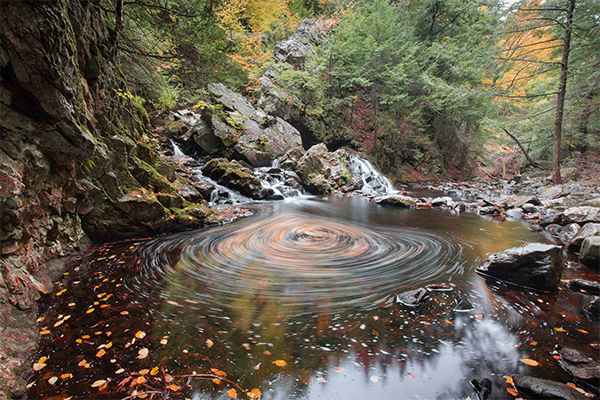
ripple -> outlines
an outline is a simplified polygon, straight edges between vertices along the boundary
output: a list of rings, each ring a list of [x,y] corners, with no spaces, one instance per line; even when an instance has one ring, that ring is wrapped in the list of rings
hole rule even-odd
[[[264,213],[224,227],[156,239],[142,249],[142,259],[149,260],[143,265],[141,274],[131,282],[136,289],[150,293],[160,285],[170,287],[162,294],[171,300],[217,304],[221,306],[244,303],[274,303],[302,312],[315,308],[335,310],[341,307],[357,306],[372,307],[384,297],[412,287],[450,278],[453,274],[462,273],[462,247],[455,239],[431,232],[403,227],[398,229],[361,226],[342,221],[295,212]]]

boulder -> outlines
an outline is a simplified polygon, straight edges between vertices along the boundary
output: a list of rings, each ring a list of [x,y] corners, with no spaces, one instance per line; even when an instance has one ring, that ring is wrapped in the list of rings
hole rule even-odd
[[[397,207],[404,208],[408,208],[413,207],[417,205],[418,199],[414,197],[403,195],[395,194],[388,195],[382,196],[375,198],[377,204]]]
[[[577,233],[581,228],[582,227],[578,224],[576,223],[572,223],[567,225],[560,231],[558,236],[560,241],[564,244],[568,244],[575,236]]]
[[[222,185],[238,191],[243,195],[255,199],[261,199],[260,191],[262,187],[258,178],[254,175],[253,171],[243,166],[236,161],[230,161],[223,158],[210,160],[202,169],[203,174],[213,179]]]
[[[545,227],[552,224],[560,224],[563,218],[562,213],[552,209],[548,209],[541,218],[540,217],[539,224],[544,227]]]
[[[453,199],[450,197],[438,197],[431,200],[430,204],[434,207],[448,206],[448,205],[453,203]]]
[[[482,377],[471,380],[470,383],[476,392],[479,400],[487,400],[492,392],[492,381],[485,377]]]
[[[600,236],[600,223],[588,223],[578,230],[576,234],[572,237],[567,246],[569,251],[575,252],[579,251],[583,242],[585,238],[597,236]]]
[[[571,279],[568,284],[569,289],[576,291],[584,291],[585,293],[597,295],[600,294],[600,283],[577,278],[575,279]]]
[[[476,272],[483,276],[496,279],[529,288],[545,292],[557,290],[563,268],[562,257],[562,250],[561,246],[538,243],[529,243],[522,246],[509,249],[489,256],[485,262],[477,268]]]
[[[422,288],[409,291],[397,295],[396,302],[403,304],[409,307],[416,307],[424,302],[429,295],[426,289]]]
[[[459,296],[457,299],[457,304],[454,308],[453,311],[458,312],[466,312],[471,311],[475,308],[469,299],[465,297]]]
[[[600,364],[592,359],[583,355],[583,354],[576,350],[571,348],[561,348],[560,353],[561,358],[558,363],[579,383],[598,394],[600,393]]]
[[[513,375],[512,379],[517,390],[534,399],[552,399],[575,400],[587,400],[588,398],[583,394],[571,387],[559,382],[523,375]]]
[[[343,187],[349,183],[352,177],[349,170],[348,161],[349,155],[347,151],[343,150],[338,150],[335,152],[329,152],[324,144],[321,143],[310,148],[302,157],[298,162],[296,172],[303,182],[305,189],[312,194],[326,194]]]
[[[300,24],[296,31],[287,41],[281,42],[275,45],[273,57],[275,61],[287,63],[298,69],[305,69],[310,58],[314,57],[316,53],[312,46],[320,43],[323,38],[327,28],[323,20],[316,21],[311,19],[305,19]]]
[[[600,207],[584,206],[574,207],[569,208],[563,212],[563,224],[574,223],[585,224],[590,222],[595,223],[600,223]]]
[[[591,299],[584,305],[583,310],[585,311],[584,312],[589,320],[594,321],[598,321],[600,318],[600,297],[595,297]]]
[[[579,261],[586,266],[600,270],[600,236],[594,236],[590,237],[586,237],[582,242],[579,254]]]
[[[539,197],[540,199],[545,200],[552,200],[569,195],[569,192],[564,190],[562,186],[552,186],[542,193]]]

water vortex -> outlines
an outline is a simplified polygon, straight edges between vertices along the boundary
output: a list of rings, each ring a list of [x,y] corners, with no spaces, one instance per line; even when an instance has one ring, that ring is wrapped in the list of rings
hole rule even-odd
[[[387,296],[416,286],[450,278],[453,274],[462,272],[462,248],[455,239],[431,232],[403,227],[393,228],[368,227],[299,212],[266,213],[231,225],[182,235],[175,235],[174,239],[156,239],[144,248],[144,258],[152,260],[144,266],[142,274],[136,280],[136,289],[149,290],[165,280],[171,287],[168,298],[175,301],[194,301],[225,306],[234,302],[239,306],[244,303],[277,303],[282,307],[292,307],[296,313],[303,309],[324,308],[334,311],[338,308],[351,306],[372,307]],[[178,260],[167,257],[174,247],[180,249]]]

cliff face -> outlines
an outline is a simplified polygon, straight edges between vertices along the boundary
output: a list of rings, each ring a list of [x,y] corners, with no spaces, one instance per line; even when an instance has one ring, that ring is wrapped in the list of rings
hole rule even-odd
[[[36,301],[41,294],[52,291],[52,281],[60,272],[60,264],[50,260],[69,255],[80,248],[86,235],[97,241],[128,234],[174,230],[200,225],[210,212],[201,206],[183,202],[176,189],[180,181],[171,165],[157,155],[147,135],[145,114],[133,101],[126,88],[125,81],[115,61],[114,34],[108,28],[98,1],[70,0],[47,1],[4,1],[0,3],[1,48],[0,53],[1,80],[0,93],[1,126],[0,157],[0,244],[2,256],[0,271],[0,393],[23,393],[23,382],[18,369],[30,367],[28,358],[37,341],[37,327],[35,323]],[[185,207],[193,208],[194,213],[183,213]]]

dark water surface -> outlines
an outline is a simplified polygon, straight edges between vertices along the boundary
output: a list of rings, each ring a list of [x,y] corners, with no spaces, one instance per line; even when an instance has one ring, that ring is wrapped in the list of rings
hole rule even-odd
[[[39,325],[44,334],[40,356],[44,365],[32,377],[29,398],[124,398],[134,390],[162,392],[154,398],[229,399],[235,386],[227,382],[176,377],[193,374],[227,374],[227,379],[247,391],[258,388],[263,399],[428,399],[477,398],[468,381],[485,376],[494,382],[493,398],[511,398],[504,375],[520,373],[570,382],[554,358],[559,344],[590,352],[597,345],[598,329],[580,311],[584,296],[565,289],[549,295],[519,292],[487,282],[473,272],[477,265],[491,253],[530,242],[552,242],[549,237],[530,232],[521,222],[497,222],[471,214],[458,215],[446,210],[408,210],[381,207],[360,197],[332,197],[258,204],[252,208],[256,214],[229,225],[144,240],[135,240],[96,246],[75,262],[55,293],[44,300],[48,307]],[[432,292],[424,304],[415,309],[394,303],[395,294],[431,284],[447,284],[452,291]],[[562,278],[581,277],[597,280],[597,273],[584,267],[571,267]],[[476,308],[468,313],[453,312],[458,296],[467,297]],[[536,360],[541,366],[531,367],[519,361],[525,358]],[[168,390],[163,383],[168,374],[175,377]]]

